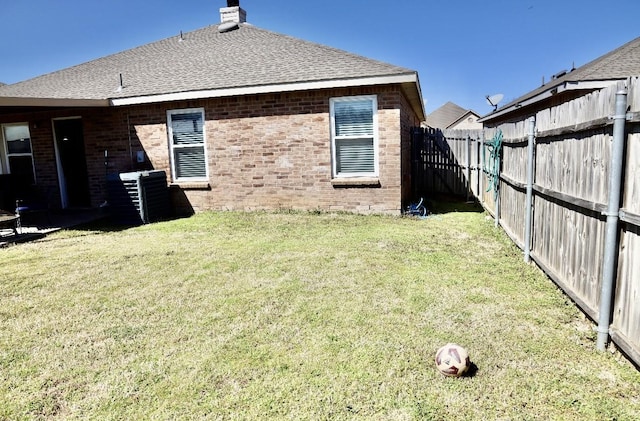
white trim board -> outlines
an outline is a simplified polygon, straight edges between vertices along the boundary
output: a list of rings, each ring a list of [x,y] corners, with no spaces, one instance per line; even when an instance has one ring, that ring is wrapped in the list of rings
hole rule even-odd
[[[325,89],[347,87],[366,86],[405,83],[417,83],[417,76],[414,72],[410,74],[351,79],[328,80],[309,82],[292,83],[229,88],[183,92],[124,98],[117,98],[111,99],[111,105],[118,106],[133,105],[173,101],[249,95],[271,93],[299,91],[319,89]]]

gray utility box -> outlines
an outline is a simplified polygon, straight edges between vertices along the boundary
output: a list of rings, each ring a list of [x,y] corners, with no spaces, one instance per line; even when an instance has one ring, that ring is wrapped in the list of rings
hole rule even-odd
[[[110,174],[107,178],[107,183],[109,200],[108,200],[110,212],[115,223],[126,225],[137,225],[150,223],[169,217],[169,195],[165,171],[159,170],[143,171],[115,174]]]

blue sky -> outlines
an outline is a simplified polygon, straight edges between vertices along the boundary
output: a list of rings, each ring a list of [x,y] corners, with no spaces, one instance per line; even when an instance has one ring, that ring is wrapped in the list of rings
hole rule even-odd
[[[259,27],[327,45],[413,69],[418,71],[428,114],[449,100],[484,115],[492,110],[485,100],[486,95],[502,93],[506,102],[535,88],[561,70],[580,66],[640,35],[640,0],[634,0],[401,0],[240,0],[240,4],[247,12],[249,22]],[[56,0],[0,0],[0,82],[13,83],[185,32],[219,23],[219,8],[227,5],[225,0]]]

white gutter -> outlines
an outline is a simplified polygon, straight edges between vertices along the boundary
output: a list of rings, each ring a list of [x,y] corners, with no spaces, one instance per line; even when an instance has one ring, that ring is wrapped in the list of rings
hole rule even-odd
[[[627,79],[621,79],[617,80],[609,80],[587,81],[569,81],[564,84],[561,90],[559,87],[558,92],[574,90],[580,90],[601,89],[606,88],[612,86],[618,82],[626,80]]]
[[[163,94],[138,96],[122,98],[100,99],[35,98],[25,97],[0,97],[0,107],[100,107],[137,105],[164,102],[249,95],[299,91],[351,87],[393,84],[414,85],[416,90],[415,94],[408,93],[410,102],[421,119],[425,117],[424,103],[417,73],[413,72],[405,74],[334,80],[325,80],[306,82],[277,84],[201,90]]]
[[[45,98],[23,97],[4,97],[0,96],[0,107],[108,107],[110,104],[109,100],[103,99],[82,99],[60,98]]]
[[[259,94],[335,88],[378,85],[389,84],[414,83],[418,84],[417,73],[408,74],[351,79],[331,80],[326,80],[307,82],[278,84],[203,90],[153,95],[111,99],[111,105],[116,106],[136,105],[160,102],[213,98]]]
[[[549,90],[544,92],[526,100],[514,104],[508,107],[503,108],[493,113],[478,120],[478,122],[485,123],[483,122],[489,121],[498,117],[512,112],[518,109],[535,103],[543,100],[552,96],[556,92],[552,93],[553,90]]]
[[[426,114],[425,105],[420,84],[419,79],[417,72],[413,75],[415,76],[415,80],[408,82],[411,83],[415,83],[417,91],[417,98],[409,98],[417,102],[417,104],[413,104],[418,108],[414,111],[420,111],[419,117],[422,122],[426,121]]]
[[[621,80],[595,80],[593,81],[567,81],[560,84],[549,87],[549,89],[537,95],[501,109],[478,120],[478,122],[485,123],[503,115],[508,114],[516,110],[536,103],[562,92],[577,90],[591,90],[602,89],[613,85]]]

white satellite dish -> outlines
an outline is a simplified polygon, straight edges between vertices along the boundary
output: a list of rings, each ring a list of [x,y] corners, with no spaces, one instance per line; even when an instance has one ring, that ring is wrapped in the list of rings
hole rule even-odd
[[[494,107],[494,111],[496,110],[500,101],[504,98],[504,94],[494,94],[496,95],[486,96],[487,103],[491,106]]]

